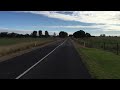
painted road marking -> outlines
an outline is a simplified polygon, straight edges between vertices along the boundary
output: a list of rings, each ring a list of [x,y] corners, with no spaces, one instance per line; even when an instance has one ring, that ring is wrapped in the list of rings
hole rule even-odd
[[[52,53],[59,47],[64,44],[67,40],[67,38],[64,42],[59,45],[49,53],[41,59],[36,63],[29,68],[21,74],[14,79],[19,79],[28,72],[38,64],[48,56]]]

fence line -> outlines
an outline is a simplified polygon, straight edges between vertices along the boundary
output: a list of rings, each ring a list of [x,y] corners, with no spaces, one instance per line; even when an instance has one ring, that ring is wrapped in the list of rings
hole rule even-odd
[[[83,41],[80,41],[79,39],[79,43],[83,46],[91,48],[100,48],[104,50],[108,50],[113,52],[117,54],[118,56],[119,54],[119,46],[120,44],[118,43],[110,43],[102,42],[104,43],[99,42],[101,43],[95,43]]]

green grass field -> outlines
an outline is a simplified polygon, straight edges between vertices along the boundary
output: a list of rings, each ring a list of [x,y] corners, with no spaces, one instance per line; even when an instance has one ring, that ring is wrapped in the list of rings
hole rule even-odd
[[[82,45],[84,45],[85,42],[85,46],[91,48],[95,48],[107,50],[112,52],[117,53],[117,49],[118,50],[120,54],[120,37],[91,37],[91,38],[77,39],[78,42]],[[117,46],[117,42],[118,44],[118,49]]]
[[[104,43],[102,42],[111,43],[116,43],[116,42],[120,43],[120,37],[91,37],[89,38],[85,38],[82,40],[88,41],[86,42],[99,43]]]
[[[120,56],[115,54],[111,52],[105,51],[100,49],[92,48],[82,47],[80,44],[76,43],[74,44],[79,54],[80,54],[83,61],[86,65],[89,71],[93,77],[93,78],[98,79],[120,79]]]

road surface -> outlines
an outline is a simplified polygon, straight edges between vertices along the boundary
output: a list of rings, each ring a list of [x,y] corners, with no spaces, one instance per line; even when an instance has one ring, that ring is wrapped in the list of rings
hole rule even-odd
[[[65,39],[67,40],[57,42],[54,44],[49,45],[38,49],[33,51],[11,59],[0,63],[0,79],[91,79],[91,78],[90,74],[89,74],[87,69],[83,63],[79,55],[75,49],[70,39]]]

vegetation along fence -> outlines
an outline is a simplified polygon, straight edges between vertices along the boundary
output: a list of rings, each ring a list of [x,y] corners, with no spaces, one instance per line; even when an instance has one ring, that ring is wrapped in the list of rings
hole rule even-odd
[[[105,50],[113,52],[117,54],[117,56],[120,52],[120,43],[116,42],[93,42],[90,40],[78,40],[79,43],[83,46],[91,48],[96,48]]]

